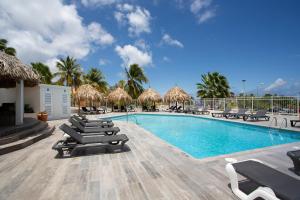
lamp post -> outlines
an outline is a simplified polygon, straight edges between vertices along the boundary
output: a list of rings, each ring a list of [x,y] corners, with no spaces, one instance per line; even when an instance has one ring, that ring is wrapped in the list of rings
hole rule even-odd
[[[246,80],[242,80],[243,88],[243,94],[245,98],[245,84]]]
[[[246,80],[242,80],[243,85],[243,89],[244,103],[244,110],[246,106],[245,104],[247,102],[245,101],[246,95],[245,88],[245,84]]]

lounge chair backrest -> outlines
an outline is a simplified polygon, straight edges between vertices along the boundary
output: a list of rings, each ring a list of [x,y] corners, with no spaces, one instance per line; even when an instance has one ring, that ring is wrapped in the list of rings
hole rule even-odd
[[[89,111],[86,107],[82,107],[82,110],[85,112],[89,112]]]
[[[260,116],[265,116],[267,112],[266,110],[258,110],[255,115]]]
[[[71,124],[77,128],[81,131],[84,131],[84,127],[75,119],[71,117],[69,120]]]
[[[82,121],[84,120],[79,117],[75,115],[73,115],[73,118],[77,121],[83,126],[85,126],[86,121],[85,123],[85,121]]]
[[[82,139],[83,139],[81,135],[76,132],[76,131],[66,124],[62,124],[59,128],[75,140],[80,143],[82,143]]]

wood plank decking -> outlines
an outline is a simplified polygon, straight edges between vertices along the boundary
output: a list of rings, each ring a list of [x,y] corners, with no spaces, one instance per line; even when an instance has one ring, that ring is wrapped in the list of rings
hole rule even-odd
[[[223,156],[198,160],[191,157],[174,147],[170,145],[138,126],[124,122],[114,123],[121,128],[121,133],[127,134],[130,139],[128,145],[132,151],[113,154],[101,154],[61,159],[55,158],[57,153],[51,149],[53,144],[62,137],[62,132],[57,129],[54,135],[31,146],[21,150],[0,156],[0,199],[7,200],[30,199],[96,199],[123,200],[132,199],[136,200],[149,199],[194,199],[217,200],[235,199],[227,185],[229,181],[224,168],[226,163]],[[300,148],[300,142],[268,148],[234,154],[229,156],[239,160],[249,158],[258,158],[269,163],[280,170],[294,176],[288,169],[293,164],[286,155],[286,151],[296,147]],[[57,126],[64,121],[50,122]]]

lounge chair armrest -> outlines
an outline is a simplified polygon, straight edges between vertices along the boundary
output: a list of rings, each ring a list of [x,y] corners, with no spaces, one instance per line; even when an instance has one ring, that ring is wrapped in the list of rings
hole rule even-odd
[[[238,178],[236,171],[233,166],[232,163],[228,163],[225,168],[230,180],[230,183],[232,191],[237,197],[243,200],[252,200],[258,197],[261,197],[267,200],[279,200],[275,195],[272,189],[263,187],[265,188],[260,187],[248,195],[243,192],[239,189],[239,185]],[[252,160],[263,163],[262,161],[254,159],[250,159]]]
[[[260,197],[266,200],[279,200],[281,199],[277,198],[275,194],[272,189],[271,189],[267,187],[260,187],[258,188],[248,195],[247,200],[253,200],[259,197]]]

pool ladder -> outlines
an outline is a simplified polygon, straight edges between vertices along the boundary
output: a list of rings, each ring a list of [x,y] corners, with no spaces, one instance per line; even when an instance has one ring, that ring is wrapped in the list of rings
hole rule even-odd
[[[276,127],[278,127],[278,122],[277,117],[273,117],[273,118],[270,123],[269,126],[269,134],[272,140],[273,140],[273,137],[271,133],[273,133],[274,135],[275,131],[276,131],[276,132],[279,136],[282,141],[283,139],[283,138],[280,133],[280,132],[283,127],[287,128],[288,124],[288,122],[287,118],[283,118],[278,129],[277,130],[271,128]],[[272,125],[274,121],[274,126],[272,126]]]
[[[134,115],[130,115],[135,119],[135,123],[138,125],[139,124],[136,116]],[[128,110],[126,115],[127,119],[127,124],[129,120],[129,115]]]
[[[277,127],[278,125],[278,121],[277,117],[273,117],[269,124],[269,128],[271,129],[273,127]],[[283,118],[280,124],[279,129],[286,128],[288,127],[288,122],[287,118]],[[274,126],[272,126],[272,125],[274,121]]]

